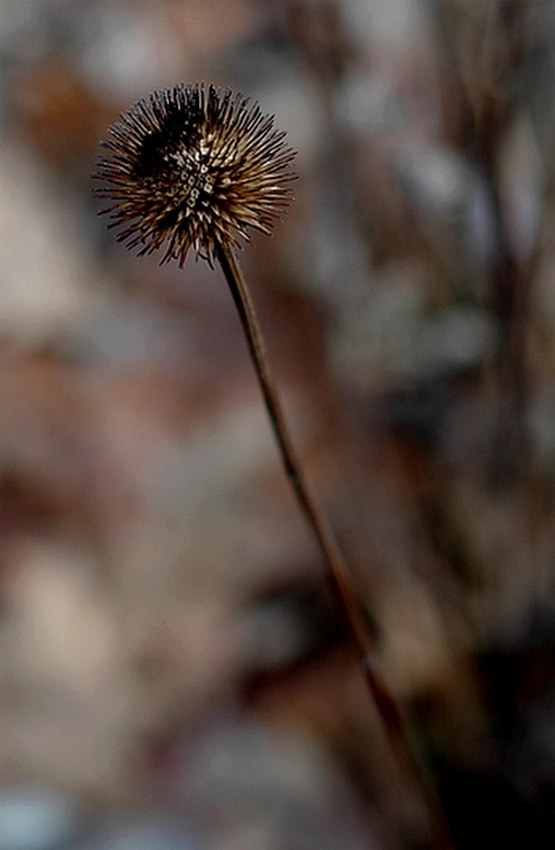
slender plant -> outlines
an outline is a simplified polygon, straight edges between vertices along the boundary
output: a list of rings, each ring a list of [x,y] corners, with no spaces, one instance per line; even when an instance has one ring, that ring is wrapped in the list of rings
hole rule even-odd
[[[350,574],[334,536],[310,492],[280,403],[253,301],[235,253],[241,239],[248,241],[251,228],[270,234],[271,228],[292,199],[291,183],[295,176],[291,164],[295,153],[284,141],[285,133],[274,128],[274,120],[244,96],[212,86],[180,84],[140,99],[110,127],[108,140],[102,143],[109,155],[100,159],[95,177],[103,183],[96,193],[112,202],[105,211],[112,219],[111,227],[121,226],[117,239],[144,256],[162,248],[162,263],[175,259],[181,268],[190,250],[213,266],[217,263],[221,267],[237,309],[287,477],[291,483],[296,499],[320,550],[336,601],[350,628],[365,680],[401,769],[424,791],[436,837],[431,842],[436,848],[449,846],[425,777],[411,747],[402,711],[381,669],[372,638]]]

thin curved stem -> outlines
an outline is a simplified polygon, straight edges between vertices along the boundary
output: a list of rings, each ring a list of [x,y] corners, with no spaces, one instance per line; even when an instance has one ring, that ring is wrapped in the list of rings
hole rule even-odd
[[[427,801],[430,818],[434,823],[432,830],[437,836],[432,845],[438,849],[451,847],[437,808],[437,803],[421,766],[412,750],[404,717],[396,699],[381,669],[363,610],[355,592],[348,569],[332,532],[308,489],[300,460],[292,442],[268,359],[264,339],[249,289],[233,250],[226,246],[219,246],[216,254],[231,292],[245,335],[249,351],[256,373],[286,474],[291,484],[298,502],[321,552],[330,584],[338,605],[346,620],[358,653],[359,663],[372,698],[401,768],[411,776],[421,788]]]

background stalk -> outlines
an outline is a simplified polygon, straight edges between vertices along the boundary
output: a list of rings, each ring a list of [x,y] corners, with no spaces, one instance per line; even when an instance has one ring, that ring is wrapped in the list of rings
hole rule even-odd
[[[249,351],[280,453],[283,465],[300,507],[322,554],[328,579],[338,606],[346,621],[357,649],[359,663],[372,698],[401,771],[418,784],[427,805],[433,837],[431,844],[437,850],[451,847],[433,790],[413,752],[402,711],[381,669],[363,610],[357,597],[346,564],[331,530],[308,489],[299,457],[293,445],[270,366],[263,335],[248,286],[233,250],[227,245],[218,245],[215,252],[231,292],[245,335]]]

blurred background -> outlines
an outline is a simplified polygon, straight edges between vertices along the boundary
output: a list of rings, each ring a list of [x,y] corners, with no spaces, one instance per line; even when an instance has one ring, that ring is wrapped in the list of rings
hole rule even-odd
[[[336,531],[376,636],[382,664],[410,721],[411,737],[439,794],[455,848],[553,848],[555,841],[555,257],[554,245],[555,5],[551,0],[0,0],[0,849],[15,850],[415,850],[429,846],[417,798],[400,780],[324,580],[322,565],[282,473],[234,309],[220,272],[190,258],[183,270],[125,252],[99,216],[90,178],[107,126],[137,98],[158,87],[201,80],[232,87],[260,102],[297,151],[296,202],[271,239],[256,236],[241,258],[257,304],[283,399],[312,487]]]

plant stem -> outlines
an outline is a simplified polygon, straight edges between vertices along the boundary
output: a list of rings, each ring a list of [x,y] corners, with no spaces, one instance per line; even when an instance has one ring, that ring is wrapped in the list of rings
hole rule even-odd
[[[400,767],[413,779],[422,790],[437,839],[432,842],[434,848],[448,848],[450,844],[438,811],[435,797],[409,742],[409,735],[402,712],[381,669],[363,610],[355,593],[347,567],[332,532],[312,497],[306,483],[301,463],[292,442],[270,366],[264,339],[249,289],[233,250],[226,246],[219,246],[217,256],[236,306],[284,467],[298,502],[322,554],[329,580],[338,605],[346,620],[358,653],[359,663],[372,698]]]

